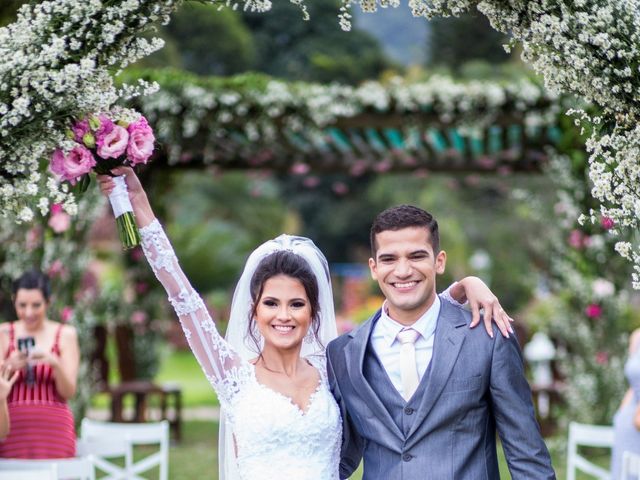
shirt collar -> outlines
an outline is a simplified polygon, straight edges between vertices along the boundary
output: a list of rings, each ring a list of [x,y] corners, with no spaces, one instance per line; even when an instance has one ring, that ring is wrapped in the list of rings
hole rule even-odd
[[[386,345],[391,346],[396,339],[398,333],[405,328],[411,328],[417,331],[424,339],[428,339],[435,331],[441,303],[437,294],[434,301],[427,311],[411,326],[407,327],[392,319],[387,312],[386,300],[382,306],[380,319],[378,320],[377,325],[380,334],[383,338]]]

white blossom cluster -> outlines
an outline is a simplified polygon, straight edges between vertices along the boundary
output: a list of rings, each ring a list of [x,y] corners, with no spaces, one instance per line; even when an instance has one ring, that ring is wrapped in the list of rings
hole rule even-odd
[[[53,148],[64,144],[65,136],[71,118],[109,110],[117,100],[134,96],[149,90],[150,85],[115,87],[110,70],[121,68],[153,52],[162,46],[160,41],[142,39],[137,36],[154,22],[168,20],[168,16],[179,2],[175,0],[154,1],[150,0],[88,0],[81,2],[74,0],[49,0],[39,3],[32,3],[22,7],[15,22],[0,30],[0,205],[0,214],[20,222],[32,220],[36,207],[44,214],[51,203],[61,203],[69,213],[76,213],[75,199],[65,186],[59,186],[46,169]]]
[[[589,180],[582,168],[567,168],[572,163],[569,157],[550,152],[545,174],[555,196],[552,217],[537,192],[517,191],[515,200],[529,207],[532,215],[545,230],[545,235],[532,241],[537,242],[537,250],[550,260],[542,275],[551,292],[538,301],[545,304],[536,314],[530,312],[531,321],[554,338],[557,348],[555,364],[563,378],[563,395],[567,410],[565,418],[592,424],[610,421],[626,388],[623,370],[630,330],[633,324],[633,309],[630,299],[630,290],[626,279],[629,265],[619,258],[612,246],[616,239],[607,225],[587,225],[582,229],[576,222],[578,213],[593,201],[588,195],[590,187]],[[590,306],[601,310],[589,312]]]
[[[527,79],[505,84],[484,81],[460,82],[446,76],[434,76],[424,82],[410,83],[398,78],[386,84],[370,80],[357,87],[335,84],[286,83],[278,80],[268,80],[233,88],[191,80],[187,77],[170,81],[157,77],[162,90],[152,96],[140,98],[138,107],[154,125],[157,137],[164,145],[169,145],[170,162],[184,161],[184,151],[189,151],[193,137],[208,137],[211,147],[205,149],[205,161],[214,161],[213,151],[224,143],[224,139],[241,132],[251,142],[259,141],[266,146],[278,139],[276,135],[283,125],[291,132],[304,132],[306,136],[321,135],[322,129],[342,119],[352,118],[369,112],[408,115],[429,113],[438,121],[450,123],[463,121],[471,126],[489,125],[506,110],[523,118],[526,125],[539,126],[555,124],[558,114],[564,110],[561,99]]]
[[[550,91],[572,93],[600,107],[603,113],[600,123],[617,126],[614,134],[604,134],[601,139],[598,132],[599,122],[591,125],[597,129],[591,140],[590,176],[595,185],[592,194],[603,206],[602,210],[610,215],[621,227],[637,228],[638,206],[640,200],[637,147],[638,131],[635,126],[640,118],[640,0],[495,0],[408,0],[413,15],[430,18],[441,16],[456,16],[474,9],[486,15],[494,28],[507,34],[522,45],[522,56],[543,78]],[[378,0],[359,0],[359,4],[364,12],[376,11],[377,7],[396,6],[397,2]],[[344,29],[350,29],[349,7],[356,0],[344,0],[340,15],[340,22]],[[640,275],[640,256],[637,247],[631,257]],[[635,282],[638,289],[640,278],[636,277]]]

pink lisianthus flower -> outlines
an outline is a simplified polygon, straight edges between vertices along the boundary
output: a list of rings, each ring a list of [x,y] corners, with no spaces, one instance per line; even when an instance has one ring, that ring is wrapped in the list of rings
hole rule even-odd
[[[109,133],[99,134],[100,128],[96,134],[97,154],[104,159],[119,157],[125,153],[129,140],[129,132],[124,128],[111,122],[112,127],[108,132]],[[107,128],[105,128],[105,132],[107,132]]]
[[[60,277],[61,277],[66,273],[66,269],[63,263],[60,259],[56,259],[50,266],[47,272],[48,275],[53,278]]]
[[[142,163],[146,163],[153,152],[155,139],[153,132],[145,117],[140,117],[140,119],[132,123],[128,127],[129,141],[127,149],[127,156],[132,166]]]
[[[51,215],[48,221],[48,226],[57,234],[62,233],[69,229],[71,223],[71,219],[70,215],[63,211],[60,205],[56,204],[51,208]],[[60,208],[54,209],[56,206]]]
[[[597,304],[590,304],[586,307],[585,312],[585,314],[590,318],[596,318],[601,316],[603,310],[601,306]]]
[[[310,169],[309,164],[299,162],[294,164],[291,168],[291,172],[295,175],[304,175],[308,173]]]
[[[609,359],[609,355],[608,353],[603,351],[600,351],[596,353],[595,360],[597,364],[601,365],[605,365],[608,363]]]
[[[570,233],[568,240],[569,245],[576,249],[581,249],[589,246],[590,242],[590,238],[581,231],[574,228]]]
[[[74,124],[71,128],[74,136],[74,140],[79,143],[83,143],[83,137],[91,131],[89,123],[87,119],[84,119]]]
[[[50,164],[50,170],[55,174],[59,175],[61,180],[68,181],[75,185],[77,178],[85,174],[89,173],[96,164],[95,159],[90,150],[80,144],[72,149],[66,156],[63,151],[58,148],[53,155]]]
[[[60,318],[63,323],[67,323],[71,319],[73,315],[73,311],[72,307],[68,306],[64,306],[60,314]]]
[[[609,230],[615,226],[615,224],[614,220],[609,217],[605,216],[604,215],[601,219],[601,225],[605,230]]]

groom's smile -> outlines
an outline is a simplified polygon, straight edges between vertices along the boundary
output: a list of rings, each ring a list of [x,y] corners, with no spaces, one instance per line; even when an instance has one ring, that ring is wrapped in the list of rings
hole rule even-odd
[[[427,229],[420,227],[410,227],[397,230],[387,230],[376,234],[376,258],[368,260],[373,279],[378,281],[379,286],[387,300],[386,304],[389,311],[389,316],[398,322],[408,325],[413,324],[429,307],[433,303],[435,296],[435,276],[445,271],[446,254],[442,251],[434,254]]]

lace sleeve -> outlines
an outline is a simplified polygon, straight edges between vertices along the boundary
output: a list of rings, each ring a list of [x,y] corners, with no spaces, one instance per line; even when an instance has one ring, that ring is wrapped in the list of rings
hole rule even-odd
[[[157,218],[149,225],[140,229],[143,251],[155,275],[166,290],[170,302],[177,315],[189,345],[209,381],[217,393],[222,404],[230,402],[241,386],[252,374],[251,365],[240,357],[225,341],[220,335],[201,298],[191,285],[179,265],[178,260],[168,239]]]
[[[458,282],[454,282],[444,291],[440,294],[441,299],[442,299],[456,306],[462,306],[460,307],[467,305],[468,301],[461,303],[456,300],[451,296],[450,291],[457,283]]]

